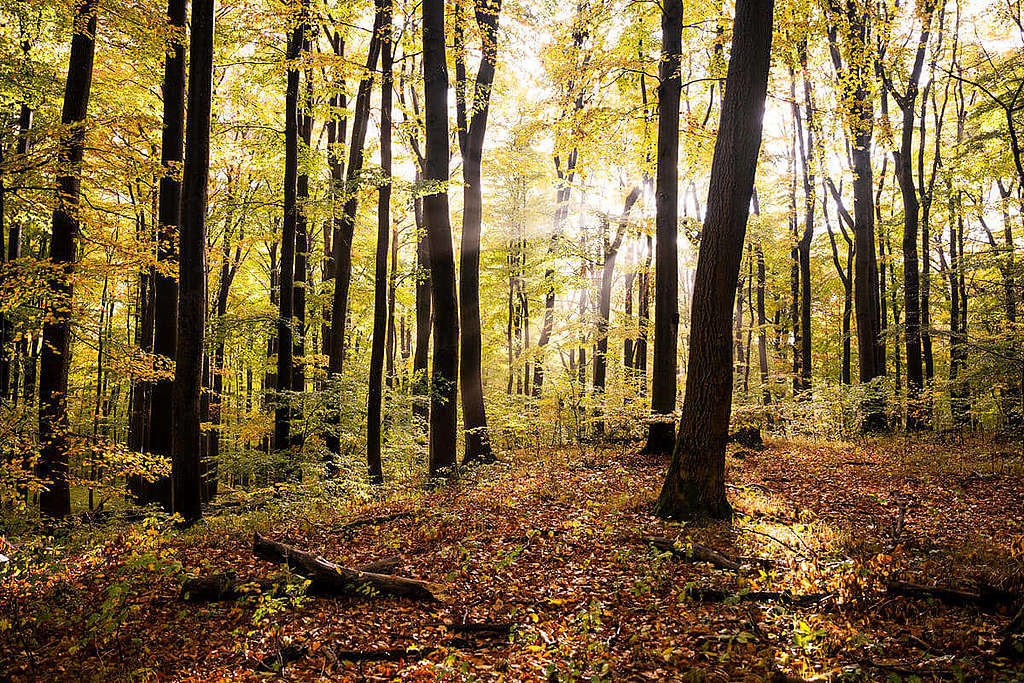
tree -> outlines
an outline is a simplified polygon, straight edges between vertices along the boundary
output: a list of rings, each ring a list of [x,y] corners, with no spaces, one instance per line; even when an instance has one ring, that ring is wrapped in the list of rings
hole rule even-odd
[[[390,216],[392,157],[391,143],[392,133],[392,38],[393,24],[391,0],[381,0],[378,11],[382,14],[381,27],[381,57],[382,73],[381,86],[380,157],[383,181],[378,191],[378,222],[375,263],[372,347],[369,375],[367,418],[367,462],[370,482],[377,485],[383,482],[381,451],[382,429],[382,388],[387,317],[388,277],[387,269],[390,226]]]
[[[671,452],[675,435],[672,415],[676,409],[678,305],[678,256],[677,252],[679,107],[681,90],[682,14],[682,0],[666,0],[663,7],[662,22],[662,57],[660,63],[656,187],[655,316],[651,403],[652,413],[645,453],[667,456]]]
[[[363,151],[368,123],[373,76],[380,50],[380,28],[383,15],[378,1],[367,57],[365,74],[360,80],[354,109],[352,131],[344,191],[345,200],[340,223],[334,231],[333,257],[335,285],[332,300],[328,371],[329,375],[338,378],[342,370],[345,353],[345,335],[348,306],[348,297],[352,272],[352,243],[358,206],[358,195],[356,189],[363,166]],[[339,418],[337,412],[332,410],[328,418],[329,426],[326,440],[328,452],[336,456],[340,453],[340,439],[336,431]]]
[[[598,302],[598,330],[597,347],[594,359],[593,379],[595,398],[600,399],[605,389],[607,366],[608,338],[608,329],[610,317],[611,295],[616,259],[629,224],[629,217],[633,207],[640,196],[641,189],[640,185],[634,185],[626,196],[622,214],[614,236],[610,241],[605,233],[602,248],[601,286]],[[604,433],[604,421],[600,420],[595,424],[598,436]]]
[[[161,172],[159,184],[157,228],[157,266],[153,272],[154,322],[153,352],[166,360],[165,376],[153,384],[149,422],[149,449],[153,454],[170,457],[172,448],[171,417],[173,401],[172,375],[169,363],[175,359],[177,325],[178,281],[174,274],[177,268],[181,202],[181,179],[185,118],[185,90],[186,0],[169,0],[167,14],[171,37],[166,52],[163,85],[163,127],[161,141]],[[133,480],[134,492],[141,503],[160,502],[168,511],[171,507],[171,481],[165,478],[149,485],[140,479]]]
[[[482,54],[475,81],[472,101],[467,103],[462,2],[457,5],[455,30],[456,52],[456,99],[458,122],[458,139],[463,158],[463,218],[459,286],[461,339],[460,354],[460,382],[466,443],[464,462],[487,461],[493,458],[487,428],[481,369],[481,341],[479,269],[482,208],[481,166],[483,145],[497,58],[498,24],[502,0],[474,0],[475,17],[481,32]],[[473,107],[467,115],[467,104]]]
[[[189,52],[188,105],[185,156],[183,171],[179,272],[178,326],[174,388],[172,469],[173,491],[173,510],[189,523],[201,518],[200,405],[204,349],[206,299],[206,228],[207,186],[209,171],[214,39],[214,0],[192,0],[191,24],[192,34]]]
[[[455,269],[447,191],[449,158],[447,104],[448,77],[445,53],[444,0],[424,0],[422,7],[425,134],[425,150],[423,212],[429,243],[433,311],[433,365],[430,390],[430,427],[429,472],[433,476],[456,464],[457,432],[457,397],[459,329],[458,303],[455,284]]]
[[[296,198],[297,187],[299,120],[298,104],[300,81],[300,68],[298,63],[302,55],[307,20],[304,7],[300,7],[295,18],[295,26],[289,34],[286,58],[288,63],[285,110],[285,159],[283,197],[283,213],[279,286],[279,317],[277,323],[278,346],[277,351],[277,377],[279,397],[275,411],[274,448],[278,450],[288,449],[291,444],[290,426],[292,409],[284,393],[293,389],[294,316],[295,292],[294,284],[296,243],[296,229],[298,210]]]
[[[79,210],[81,170],[86,138],[85,124],[91,90],[97,21],[96,0],[82,0],[76,3],[73,21],[74,28],[61,119],[62,128],[58,146],[57,203],[53,211],[50,250],[52,273],[48,280],[49,296],[44,324],[39,381],[39,439],[41,447],[35,475],[49,482],[49,487],[39,495],[41,513],[54,517],[63,517],[70,513],[69,451],[67,398],[69,369],[71,362],[71,317],[74,293],[72,279],[77,259],[78,243],[81,228]]]
[[[920,212],[918,189],[915,185],[913,165],[913,142],[919,86],[929,41],[931,24],[936,5],[935,0],[924,0],[921,29],[912,67],[909,72],[906,89],[901,93],[880,64],[878,71],[886,88],[892,95],[902,113],[902,123],[899,149],[893,149],[894,170],[903,200],[904,222],[902,245],[904,264],[904,289],[906,367],[907,377],[907,429],[919,429],[924,426],[923,407],[920,402],[924,378],[921,333],[921,311],[919,263],[917,246]]]
[[[872,68],[869,19],[870,7],[855,0],[830,0],[828,33],[830,54],[841,88],[840,93],[847,136],[850,144],[850,161],[853,174],[855,263],[854,268],[854,292],[858,347],[859,379],[861,383],[868,383],[886,373],[885,348],[881,333],[878,265],[876,256],[871,143],[873,135],[874,111],[870,83]],[[884,430],[886,423],[881,397],[873,390],[865,404],[863,428],[867,431]]]
[[[675,519],[731,518],[732,509],[725,496],[725,453],[731,411],[733,366],[731,337],[733,297],[737,284],[761,138],[772,38],[773,0],[737,0],[733,32],[732,54],[728,69],[718,133],[712,165],[706,215],[694,283],[689,361],[682,415],[673,458],[655,509],[659,516]]]

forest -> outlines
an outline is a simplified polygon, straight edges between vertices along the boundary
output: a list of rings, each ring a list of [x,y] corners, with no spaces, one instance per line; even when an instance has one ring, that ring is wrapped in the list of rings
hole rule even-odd
[[[453,0],[0,0],[0,681],[777,681],[1024,681],[1024,320],[1024,99],[1024,7],[1012,0]]]

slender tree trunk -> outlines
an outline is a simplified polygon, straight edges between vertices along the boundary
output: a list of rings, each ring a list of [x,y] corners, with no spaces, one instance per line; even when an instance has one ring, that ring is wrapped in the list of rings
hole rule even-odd
[[[214,38],[214,0],[192,0],[191,26],[192,36],[189,54],[188,105],[185,158],[183,172],[179,274],[178,328],[174,388],[172,477],[173,481],[173,510],[190,523],[201,517],[200,406],[206,307],[206,242],[205,227],[209,168]]]
[[[641,395],[646,394],[647,384],[648,329],[650,322],[650,269],[653,253],[653,237],[648,233],[646,241],[646,253],[643,265],[639,276],[640,280],[638,298],[638,330],[633,367],[638,371],[638,384]]]
[[[343,155],[340,150],[345,146],[347,130],[345,79],[341,78],[337,92],[330,97],[331,117],[327,128],[328,162],[331,179],[330,192],[332,220],[324,228],[324,252],[323,279],[324,283],[335,278],[335,264],[333,258],[333,248],[343,224],[341,214],[345,191]],[[324,304],[323,312],[324,322],[321,331],[322,354],[329,357],[331,346],[331,322],[332,304]],[[336,57],[344,58],[344,41],[336,30],[331,36],[332,49]]]
[[[681,90],[682,0],[665,0],[662,15],[662,50],[658,91],[658,130],[656,184],[655,322],[650,424],[644,452],[654,455],[667,456],[672,452],[675,434],[672,416],[676,408],[677,380],[677,336],[679,319],[677,234],[678,230],[678,173],[679,107]]]
[[[493,460],[488,432],[483,391],[481,363],[481,329],[479,296],[479,271],[482,206],[481,170],[483,145],[497,58],[498,24],[502,0],[474,0],[476,20],[481,33],[482,49],[471,105],[471,113],[467,113],[466,82],[463,52],[457,44],[456,77],[457,109],[460,120],[459,140],[463,158],[463,175],[464,187],[459,289],[460,301],[460,323],[462,334],[460,350],[460,382],[466,443],[464,463]],[[462,43],[461,10],[459,6],[456,42]]]
[[[381,83],[380,158],[383,182],[378,191],[378,223],[375,261],[373,326],[367,409],[367,462],[370,484],[383,484],[381,448],[382,434],[382,389],[385,354],[385,338],[387,331],[388,260],[389,238],[391,229],[390,207],[392,183],[391,179],[392,163],[392,39],[393,23],[391,0],[383,0],[377,4],[378,11],[382,16],[380,21],[382,78]]]
[[[415,304],[416,322],[416,338],[413,359],[413,415],[425,424],[429,418],[428,379],[428,367],[431,332],[432,310],[431,304],[432,292],[430,270],[430,249],[429,240],[423,218],[423,209],[422,198],[416,197],[414,201],[414,215],[417,232]],[[422,182],[421,172],[417,171],[417,184]]]
[[[893,151],[895,171],[903,202],[904,214],[904,227],[902,243],[904,274],[905,343],[907,358],[907,429],[914,430],[924,427],[924,406],[920,403],[924,380],[923,361],[921,341],[920,281],[917,245],[920,209],[918,190],[914,183],[912,162],[913,156],[913,138],[919,82],[929,41],[931,18],[935,7],[934,2],[926,2],[923,11],[923,23],[914,62],[909,74],[906,94],[897,93],[890,80],[885,79],[902,113],[902,126],[899,149]]]
[[[11,341],[12,325],[6,314],[0,314],[0,397],[16,402],[16,391],[19,362],[19,353],[17,347],[9,348]],[[0,178],[0,264],[6,260],[10,265],[21,257],[22,224],[19,219],[13,220],[7,233],[8,241],[6,248],[3,243],[5,234],[4,213],[4,199],[5,195],[2,178]],[[18,121],[18,135],[16,149],[16,163],[25,171],[29,165],[28,156],[31,144],[31,132],[34,111],[24,102],[20,107]],[[27,40],[22,45],[23,52],[27,58],[30,46]],[[3,160],[3,153],[0,149],[0,164]]]
[[[62,129],[58,144],[57,204],[53,212],[50,260],[54,270],[48,282],[50,293],[46,306],[39,380],[39,439],[41,447],[35,475],[49,484],[39,497],[40,510],[44,515],[61,518],[70,513],[69,450],[68,436],[69,422],[67,408],[68,377],[71,360],[71,316],[73,304],[72,277],[76,266],[80,225],[79,209],[81,170],[86,138],[85,123],[91,89],[97,21],[95,0],[83,0],[75,4],[74,27],[61,120]]]
[[[732,347],[730,341],[732,295],[737,285],[760,143],[771,51],[773,0],[737,0],[732,49],[723,98],[719,129],[712,166],[706,216],[694,284],[689,358],[686,389],[677,442],[672,461],[655,509],[659,516],[676,519],[731,518],[732,509],[725,496],[725,450],[728,434],[732,398]]]
[[[297,189],[299,122],[298,104],[300,81],[299,61],[305,40],[306,20],[305,14],[300,8],[296,26],[289,34],[286,56],[287,64],[287,81],[285,99],[285,151],[283,190],[283,213],[278,303],[279,313],[277,324],[277,385],[279,393],[275,410],[274,449],[280,451],[289,449],[291,445],[291,419],[293,410],[285,392],[293,390],[294,354],[294,285],[297,215]],[[296,1],[294,5],[298,8],[300,2]]]
[[[601,413],[606,382],[607,368],[608,336],[612,288],[617,255],[629,225],[629,217],[633,207],[640,196],[641,188],[638,184],[631,188],[625,200],[622,216],[613,239],[605,244],[601,274],[601,283],[598,304],[597,340],[593,371],[595,410],[599,418]],[[604,434],[605,427],[603,419],[597,419],[595,423],[596,432],[599,437]]]
[[[772,401],[772,394],[768,383],[769,373],[767,346],[767,322],[765,311],[766,270],[763,250],[759,242],[755,248],[757,264],[757,292],[756,299],[757,311],[759,370],[762,388],[763,403],[768,406]]]
[[[387,322],[386,351],[385,349],[386,362],[385,377],[388,388],[394,388],[396,381],[396,360],[397,348],[400,344],[404,353],[405,331],[405,320],[403,316],[400,322],[400,327],[396,332],[396,291],[398,283],[398,245],[399,236],[397,224],[393,223],[391,227],[390,260],[388,283]]]
[[[306,294],[307,290],[309,242],[308,227],[309,177],[304,164],[300,164],[295,187],[295,236],[293,282],[292,288],[294,325],[293,330],[294,352],[291,390],[296,391],[298,404],[292,412],[292,420],[300,421],[304,412],[303,401],[306,388],[305,357],[307,331],[306,322]],[[305,92],[304,101],[297,115],[300,154],[306,156],[310,154],[314,107],[312,70],[305,70]],[[305,28],[300,54],[309,53],[311,45],[308,0],[302,0],[302,21]],[[304,433],[292,424],[290,438],[292,447],[301,449],[304,443]]]
[[[426,134],[424,180],[431,185],[432,193],[423,197],[424,220],[429,238],[434,321],[433,330],[433,369],[431,378],[429,471],[433,477],[457,464],[457,399],[459,328],[459,316],[455,282],[455,269],[447,191],[449,158],[447,102],[448,79],[445,52],[444,0],[424,0],[422,6],[423,28],[423,59],[425,102],[425,128]]]
[[[885,348],[881,333],[878,266],[875,243],[875,225],[872,194],[874,185],[871,161],[871,143],[873,135],[874,115],[869,80],[871,75],[870,38],[867,13],[858,3],[849,2],[844,6],[837,0],[830,0],[830,11],[834,16],[829,27],[830,54],[843,84],[843,100],[849,102],[845,115],[851,147],[851,162],[853,174],[855,263],[854,272],[854,293],[858,348],[859,376],[860,383],[867,383],[885,374]],[[863,406],[864,416],[862,431],[878,431],[887,428],[883,397],[879,390],[871,390]],[[842,53],[837,37],[841,26],[843,33],[842,38],[851,62],[844,69]]]
[[[370,99],[376,65],[380,50],[380,23],[383,15],[378,5],[368,51],[365,74],[359,83],[354,112],[348,164],[346,170],[345,201],[340,224],[334,236],[334,253],[335,285],[332,301],[330,345],[328,364],[328,374],[336,379],[340,378],[345,354],[345,336],[348,306],[348,299],[352,270],[352,244],[359,196],[356,189],[363,166],[363,150],[369,117]],[[334,406],[329,410],[326,442],[328,452],[334,456],[340,455],[340,440],[338,430],[340,416]]]
[[[157,236],[157,266],[153,276],[154,298],[154,332],[153,353],[168,360],[160,363],[164,376],[155,382],[152,389],[150,424],[150,451],[155,455],[170,457],[172,446],[172,415],[173,395],[171,363],[175,360],[177,327],[178,281],[174,274],[177,270],[181,204],[181,173],[185,119],[185,92],[186,0],[169,0],[167,14],[172,37],[167,47],[163,87],[163,126],[161,146],[161,173],[159,188]],[[160,502],[167,511],[171,509],[171,479],[165,478],[148,485],[140,479],[134,481],[133,490],[140,503]]]
[[[794,98],[793,104],[798,136],[805,209],[803,232],[797,245],[799,266],[800,294],[800,389],[804,398],[810,398],[812,369],[811,361],[812,351],[810,257],[811,240],[813,236],[816,204],[816,180],[815,176],[816,154],[813,92],[807,65],[807,48],[805,42],[798,45],[798,55],[803,73],[804,106],[805,120],[801,120],[800,111]],[[802,130],[806,126],[806,137]]]

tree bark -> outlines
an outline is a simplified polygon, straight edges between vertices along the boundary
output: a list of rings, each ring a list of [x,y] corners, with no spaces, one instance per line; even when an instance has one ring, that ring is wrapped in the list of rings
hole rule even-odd
[[[860,383],[866,383],[885,375],[885,348],[881,333],[878,265],[876,256],[871,151],[874,117],[869,80],[871,60],[867,56],[871,50],[867,11],[854,0],[830,0],[830,11],[835,16],[828,29],[832,60],[843,85],[843,99],[847,107],[845,117],[851,149],[854,195],[854,237],[855,247],[854,292]],[[863,406],[864,414],[862,425],[863,431],[880,431],[887,427],[884,406],[884,398],[878,390],[872,389]],[[842,40],[852,58],[844,69],[838,38],[840,24],[844,28]]]
[[[414,200],[414,216],[417,233],[415,305],[416,327],[416,338],[413,359],[413,381],[412,385],[413,399],[412,411],[414,416],[425,425],[429,420],[429,392],[428,369],[432,314],[432,292],[430,270],[430,253],[429,240],[423,218],[422,198],[417,196]],[[422,182],[422,173],[417,170],[417,183]]]
[[[929,40],[931,21],[935,6],[934,2],[926,1],[922,13],[922,27],[913,64],[909,74],[905,93],[899,93],[884,72],[883,67],[879,66],[885,85],[894,97],[902,113],[902,125],[899,150],[892,150],[896,177],[901,193],[904,212],[904,225],[903,236],[905,335],[907,390],[907,410],[906,429],[915,430],[925,427],[924,408],[921,400],[924,378],[921,336],[921,302],[919,264],[917,245],[919,226],[920,205],[913,175],[913,140],[919,84]]]
[[[677,381],[677,337],[679,317],[678,304],[678,172],[679,110],[681,89],[682,15],[682,0],[665,0],[662,14],[662,52],[660,66],[656,184],[655,305],[654,346],[651,399],[651,415],[644,453],[668,457],[672,450],[675,436],[673,416],[676,407]]]
[[[74,296],[72,278],[76,266],[80,227],[79,206],[82,164],[86,136],[85,123],[91,89],[97,21],[95,0],[81,0],[75,6],[74,27],[61,120],[62,129],[58,144],[57,204],[53,211],[50,256],[53,272],[47,285],[51,293],[46,303],[39,381],[39,437],[41,448],[35,474],[50,485],[39,496],[40,511],[45,515],[61,519],[70,513],[69,455],[67,398],[69,369],[71,361],[71,318]]]
[[[730,519],[733,511],[725,496],[725,455],[732,399],[732,347],[731,343],[732,293],[736,290],[760,144],[770,59],[774,2],[770,0],[738,0],[736,8],[732,46],[712,167],[706,215],[694,285],[689,360],[685,395],[677,441],[670,468],[655,508],[659,516],[675,519]]]
[[[334,236],[334,258],[335,284],[332,300],[330,344],[328,364],[328,374],[338,380],[341,373],[345,354],[345,335],[352,268],[352,245],[358,202],[357,186],[363,166],[363,150],[369,117],[370,99],[376,65],[380,50],[380,23],[382,15],[378,6],[368,51],[365,74],[359,84],[354,111],[348,164],[346,170],[345,201],[340,224]],[[329,412],[326,439],[327,451],[334,456],[340,455],[340,438],[337,431],[340,417],[337,411],[332,408]]]
[[[424,0],[422,7],[423,29],[423,57],[426,135],[424,177],[429,193],[423,197],[424,220],[430,243],[430,264],[434,315],[433,336],[433,366],[430,391],[430,427],[429,472],[434,477],[457,464],[457,400],[459,328],[459,316],[455,280],[455,269],[448,201],[449,159],[447,106],[448,75],[445,52],[444,0]]]
[[[293,389],[294,317],[294,287],[297,207],[296,196],[297,188],[299,121],[298,104],[300,80],[299,61],[305,39],[306,19],[300,8],[295,26],[289,34],[286,54],[287,68],[287,79],[285,99],[285,133],[283,199],[283,213],[278,303],[279,313],[277,324],[277,386],[278,392],[274,423],[274,449],[281,452],[291,447],[291,402],[286,393]],[[298,9],[299,0],[292,3]]]
[[[385,345],[387,329],[388,255],[390,230],[390,216],[392,156],[392,37],[393,25],[392,6],[389,0],[383,0],[377,4],[377,10],[381,15],[380,23],[382,76],[381,81],[380,162],[384,181],[378,190],[378,223],[375,262],[373,324],[371,356],[369,375],[367,415],[367,464],[370,484],[383,484],[381,448],[382,434],[382,400]]]
[[[641,189],[640,185],[634,185],[626,196],[621,218],[618,224],[614,238],[609,242],[605,239],[601,277],[601,286],[598,303],[597,340],[593,372],[595,407],[599,418],[605,389],[607,369],[608,335],[612,287],[617,256],[628,227],[629,216],[640,195]],[[603,419],[598,418],[594,424],[598,436],[603,435],[605,427]]]
[[[157,231],[157,265],[153,274],[154,304],[154,330],[153,353],[166,360],[160,364],[166,376],[157,380],[152,387],[149,444],[150,453],[170,458],[172,446],[172,430],[173,381],[170,364],[175,358],[177,319],[178,282],[174,274],[177,270],[179,233],[181,221],[181,176],[180,167],[182,163],[185,119],[185,61],[187,0],[169,0],[167,12],[168,24],[172,34],[167,48],[163,86],[163,127],[161,145],[161,173],[159,185]],[[139,478],[132,481],[132,490],[141,504],[159,502],[167,510],[171,510],[171,479],[166,477],[148,484]]]
[[[174,388],[172,470],[173,490],[173,510],[189,522],[201,518],[200,401],[203,361],[206,301],[206,242],[205,227],[209,168],[214,36],[214,0],[192,0],[191,24],[192,35],[189,53],[188,110],[186,125],[186,144],[183,174],[179,271],[178,328]]]
[[[309,579],[319,592],[338,594],[379,594],[432,602],[440,600],[438,588],[428,582],[385,574],[371,573],[341,566],[316,555],[283,543],[275,542],[257,533],[254,537],[254,554],[263,560],[285,565]]]
[[[481,363],[481,329],[479,293],[479,271],[482,205],[481,165],[482,153],[497,58],[498,26],[502,0],[474,0],[475,16],[481,34],[482,52],[475,83],[470,112],[467,116],[465,90],[467,82],[465,72],[462,39],[462,12],[460,4],[456,28],[457,76],[457,111],[461,122],[459,138],[463,159],[463,217],[459,282],[461,339],[460,354],[460,383],[466,444],[463,463],[491,461],[493,457],[488,433],[483,391]]]

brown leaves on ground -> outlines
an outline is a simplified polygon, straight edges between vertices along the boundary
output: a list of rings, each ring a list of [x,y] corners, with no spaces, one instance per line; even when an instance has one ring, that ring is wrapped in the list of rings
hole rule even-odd
[[[58,562],[45,582],[16,579],[1,588],[0,666],[13,680],[254,680],[281,676],[290,680],[545,680],[676,680],[919,679],[1008,680],[1024,676],[1024,665],[995,656],[1011,609],[986,611],[888,595],[879,591],[892,578],[976,590],[979,586],[1020,592],[1024,584],[1024,481],[1018,471],[996,469],[959,451],[954,462],[946,446],[881,441],[858,445],[777,443],[768,450],[730,461],[731,493],[738,516],[733,527],[692,528],[664,523],[648,514],[666,465],[620,449],[507,454],[505,463],[477,470],[456,484],[432,489],[412,489],[347,515],[320,509],[282,515],[214,521],[184,535],[161,536],[136,526]],[[239,577],[265,577],[280,569],[253,557],[250,540],[254,528],[350,567],[396,552],[403,558],[398,574],[445,584],[449,600],[438,606],[376,597],[310,598],[294,583],[270,597],[194,606],[177,598],[182,575],[235,571]],[[739,573],[679,560],[642,542],[648,535],[678,538],[681,549],[694,541],[731,555],[776,559],[776,563],[742,563]],[[692,602],[702,587],[731,594],[757,591],[834,594],[834,600],[805,607],[759,601]],[[512,636],[460,631],[453,626],[469,622],[511,623]],[[398,658],[408,648],[405,660],[350,663],[345,657]]]

